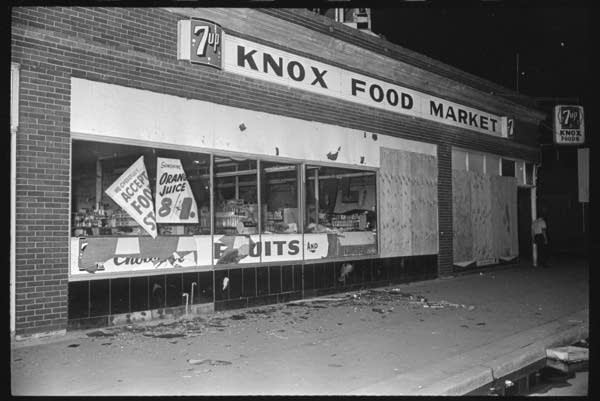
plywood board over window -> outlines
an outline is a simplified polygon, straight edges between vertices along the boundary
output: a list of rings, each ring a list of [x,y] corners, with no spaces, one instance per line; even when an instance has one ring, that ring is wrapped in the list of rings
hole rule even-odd
[[[437,224],[437,165],[435,157],[421,154],[411,154],[411,214],[412,218],[411,231],[412,255],[421,255],[437,253],[438,249]]]
[[[517,198],[517,181],[515,177],[490,176],[468,171],[453,170],[453,255],[454,263],[483,261],[505,257],[513,257],[518,255]]]
[[[471,186],[470,173],[464,170],[453,170],[452,175],[453,214],[453,256],[454,262],[473,261],[473,238],[471,218]]]
[[[490,177],[482,174],[471,172],[471,209],[472,221],[473,243],[473,256],[475,260],[484,260],[493,258],[493,246],[492,221],[491,217],[492,213],[491,184]]]
[[[430,254],[438,253],[437,190],[437,161],[435,156],[383,148],[381,149],[380,194],[381,232],[380,236],[381,246],[381,253],[382,257]]]
[[[513,177],[507,177],[495,176],[491,178],[491,192],[494,205],[492,213],[493,240],[495,257],[510,257],[517,256],[518,252],[518,237],[517,214],[517,180]]]

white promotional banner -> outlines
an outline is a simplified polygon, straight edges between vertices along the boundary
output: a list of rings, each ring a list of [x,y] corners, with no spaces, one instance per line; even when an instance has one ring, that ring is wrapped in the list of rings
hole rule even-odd
[[[258,245],[262,258],[261,262],[280,262],[294,260],[302,260],[302,234],[262,234],[261,239],[261,243]]]
[[[133,218],[155,239],[157,235],[157,229],[154,211],[154,204],[148,178],[143,156],[139,156],[141,157],[121,175],[105,192],[125,211]]]
[[[315,259],[319,259],[328,257],[329,247],[328,234],[304,234],[304,260]]]
[[[159,223],[198,223],[198,212],[196,203],[181,162],[179,159],[162,158],[158,157],[157,162],[156,189],[156,221]]]
[[[212,239],[210,235],[199,235],[197,236],[163,236],[153,239],[146,237],[114,237],[110,236],[86,238],[73,238],[71,244],[71,276],[83,276],[94,277],[114,273],[138,272],[148,270],[187,268],[196,268],[201,271],[212,270],[212,261],[211,257]]]

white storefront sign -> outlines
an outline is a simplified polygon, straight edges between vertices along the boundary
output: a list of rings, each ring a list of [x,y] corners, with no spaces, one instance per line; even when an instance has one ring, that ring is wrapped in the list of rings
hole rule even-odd
[[[223,48],[223,67],[225,71],[337,98],[406,115],[422,118],[495,136],[507,137],[507,118],[495,115],[406,88],[381,80],[316,61],[229,35],[224,35]]]

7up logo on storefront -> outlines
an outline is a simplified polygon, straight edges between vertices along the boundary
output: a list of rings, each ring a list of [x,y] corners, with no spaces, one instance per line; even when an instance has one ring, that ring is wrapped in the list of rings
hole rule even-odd
[[[192,63],[197,64],[207,65],[221,69],[221,53],[223,33],[220,25],[206,20],[193,18],[188,20],[178,21],[178,60],[188,60]]]

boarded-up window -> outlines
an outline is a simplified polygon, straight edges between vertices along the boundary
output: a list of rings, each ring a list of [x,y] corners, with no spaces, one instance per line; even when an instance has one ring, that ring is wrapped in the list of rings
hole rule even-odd
[[[466,152],[454,149],[452,151],[452,168],[456,170],[466,170]]]
[[[484,158],[482,154],[473,153],[469,153],[468,158],[468,170],[471,171],[483,174],[484,172]]]
[[[488,154],[485,155],[486,170],[486,174],[488,175],[495,176],[500,175],[499,166],[500,160],[499,156]]]

